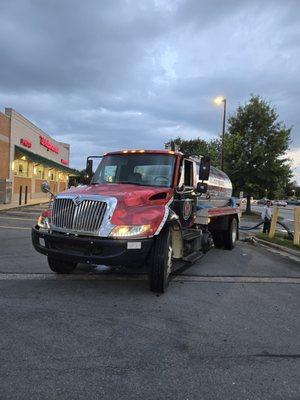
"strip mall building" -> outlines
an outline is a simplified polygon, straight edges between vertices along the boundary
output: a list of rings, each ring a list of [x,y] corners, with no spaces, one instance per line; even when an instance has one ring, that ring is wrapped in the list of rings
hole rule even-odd
[[[69,167],[70,145],[68,144],[56,141],[23,116],[11,108],[5,108],[5,113],[0,112],[0,203],[17,203],[22,204],[26,203],[30,200],[48,197],[47,194],[41,193],[41,184],[44,180],[49,182],[53,193],[57,193],[65,190],[68,186],[68,179],[72,171]]]

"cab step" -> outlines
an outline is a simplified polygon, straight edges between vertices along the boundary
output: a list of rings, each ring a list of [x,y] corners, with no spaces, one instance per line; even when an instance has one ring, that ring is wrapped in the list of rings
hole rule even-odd
[[[184,230],[182,236],[184,241],[191,241],[195,239],[200,237],[201,235],[201,231],[194,229]]]
[[[183,261],[193,264],[194,263],[200,259],[204,256],[204,253],[197,251],[196,251],[182,258]]]

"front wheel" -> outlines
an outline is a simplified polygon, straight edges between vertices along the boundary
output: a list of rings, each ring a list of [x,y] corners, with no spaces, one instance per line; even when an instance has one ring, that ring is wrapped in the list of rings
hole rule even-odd
[[[151,251],[149,263],[150,263],[150,288],[153,292],[160,293],[164,293],[169,285],[169,277],[171,272],[172,262],[172,253],[171,234],[169,228],[165,228],[154,241]]]
[[[232,250],[235,246],[238,236],[238,223],[236,219],[234,218],[233,218],[230,223],[229,226],[228,230],[227,230],[223,233],[224,247],[224,248],[228,250]]]
[[[51,270],[56,273],[59,274],[66,274],[70,273],[76,268],[77,264],[75,263],[68,262],[51,258],[52,257],[48,257],[48,264]]]

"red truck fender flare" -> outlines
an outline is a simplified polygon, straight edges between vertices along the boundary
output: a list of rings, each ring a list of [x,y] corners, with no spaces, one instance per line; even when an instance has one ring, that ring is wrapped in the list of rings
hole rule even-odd
[[[156,235],[158,235],[165,226],[167,226],[171,227],[175,230],[181,230],[181,225],[179,217],[172,209],[171,210],[167,204],[165,208],[165,213],[163,218],[155,234]]]

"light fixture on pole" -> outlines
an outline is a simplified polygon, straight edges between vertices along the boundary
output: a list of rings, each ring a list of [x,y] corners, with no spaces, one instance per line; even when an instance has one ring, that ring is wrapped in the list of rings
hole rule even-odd
[[[226,115],[226,108],[227,104],[226,102],[226,98],[222,96],[220,96],[214,99],[214,103],[217,105],[221,105],[223,102],[224,107],[223,112],[223,117],[222,132],[222,136],[221,153],[221,169],[223,172],[224,168],[224,143],[225,133]]]

